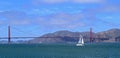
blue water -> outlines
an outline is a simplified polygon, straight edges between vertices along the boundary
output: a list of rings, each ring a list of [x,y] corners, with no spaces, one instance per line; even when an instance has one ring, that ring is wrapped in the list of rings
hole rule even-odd
[[[86,45],[82,47],[78,47],[74,45],[70,45],[58,44],[53,44],[55,45],[49,44],[51,45],[47,44],[8,44],[10,45],[6,44],[0,44],[0,58],[120,58],[120,43],[101,43],[97,44],[96,43],[92,44],[84,44]]]

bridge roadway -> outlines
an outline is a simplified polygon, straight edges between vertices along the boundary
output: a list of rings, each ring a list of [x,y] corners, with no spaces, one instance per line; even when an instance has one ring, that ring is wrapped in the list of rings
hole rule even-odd
[[[18,39],[22,38],[26,39],[31,38],[67,38],[65,37],[9,37],[12,39]],[[0,37],[0,39],[8,39],[8,37]],[[66,37],[69,38],[80,38],[78,37]]]

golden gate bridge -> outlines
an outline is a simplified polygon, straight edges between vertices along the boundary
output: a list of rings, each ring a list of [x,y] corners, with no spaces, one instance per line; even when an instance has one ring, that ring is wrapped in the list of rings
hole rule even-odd
[[[8,34],[7,32],[8,36],[6,37],[0,37],[0,39],[7,39],[9,45],[10,42],[11,44],[11,39],[22,39],[20,38],[24,39],[28,39],[33,38],[31,39],[40,38],[60,38],[58,37],[29,37],[31,36],[27,37],[23,37],[17,36],[11,37],[11,32],[12,34],[10,24],[8,27],[8,32],[7,30]],[[90,42],[92,42],[92,28],[90,28]],[[76,38],[80,38],[78,37],[73,37]],[[24,31],[19,31],[22,32]],[[14,29],[16,29],[15,27]],[[18,29],[17,28],[17,30],[18,30]],[[29,33],[29,32],[28,31],[28,33]],[[31,32],[31,34],[32,34],[32,33]]]

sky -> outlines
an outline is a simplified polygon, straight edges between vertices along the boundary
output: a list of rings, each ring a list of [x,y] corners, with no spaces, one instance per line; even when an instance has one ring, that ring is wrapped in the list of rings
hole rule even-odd
[[[67,30],[76,32],[80,32],[89,31],[90,28],[94,29],[93,30],[93,32],[98,32],[103,31],[114,28],[120,28],[120,21],[119,23],[120,17],[120,0],[0,0],[0,37],[4,37],[7,36],[7,28],[9,24],[11,27],[11,36],[24,36],[22,37],[29,36],[34,36],[34,37],[42,35],[48,33],[50,33],[61,30]]]

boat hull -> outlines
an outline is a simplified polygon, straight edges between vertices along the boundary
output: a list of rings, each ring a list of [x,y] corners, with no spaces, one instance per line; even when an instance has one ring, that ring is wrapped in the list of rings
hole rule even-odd
[[[76,44],[76,46],[84,46],[84,44]]]

